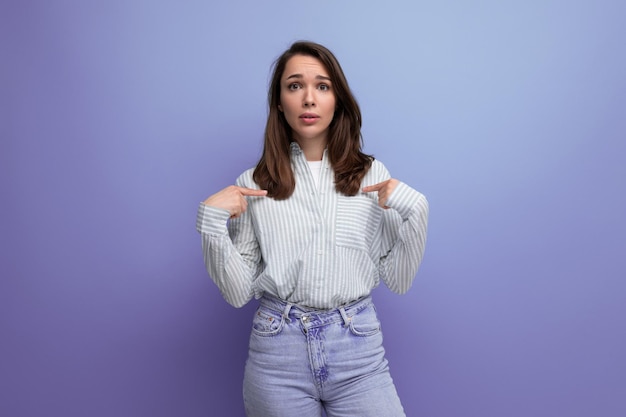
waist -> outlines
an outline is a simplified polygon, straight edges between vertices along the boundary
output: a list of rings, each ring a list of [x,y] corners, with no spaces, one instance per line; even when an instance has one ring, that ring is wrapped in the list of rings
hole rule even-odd
[[[265,293],[260,299],[260,305],[265,308],[269,309],[281,314],[287,319],[298,319],[300,320],[304,318],[310,322],[316,322],[320,324],[341,321],[347,325],[353,316],[373,304],[371,294],[359,299],[331,309],[320,309],[304,306],[297,305]]]

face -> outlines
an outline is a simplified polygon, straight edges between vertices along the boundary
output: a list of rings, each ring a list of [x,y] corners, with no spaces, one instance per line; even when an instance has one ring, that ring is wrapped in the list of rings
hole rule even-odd
[[[287,61],[280,83],[280,103],[278,108],[284,115],[288,124],[292,129],[295,140],[302,145],[308,145],[319,144],[322,148],[326,145],[328,129],[334,115],[336,102],[334,90],[328,72],[322,63],[317,58],[303,55],[295,55]]]

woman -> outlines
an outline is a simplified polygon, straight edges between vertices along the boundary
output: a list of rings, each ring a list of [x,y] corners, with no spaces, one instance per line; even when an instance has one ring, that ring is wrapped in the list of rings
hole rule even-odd
[[[409,290],[422,258],[426,239],[428,205],[424,196],[407,185],[391,177],[383,164],[361,151],[361,113],[338,62],[332,53],[321,45],[309,42],[296,42],[276,60],[269,93],[269,110],[263,153],[256,167],[245,172],[230,186],[207,198],[198,209],[197,228],[201,233],[206,268],[228,303],[241,307],[254,297],[260,299],[260,305],[254,317],[244,378],[244,400],[247,415],[264,417],[285,416],[320,416],[323,407],[328,416],[403,416],[404,412],[394,386],[384,354],[380,326],[370,294],[382,279],[391,290],[400,294]]]

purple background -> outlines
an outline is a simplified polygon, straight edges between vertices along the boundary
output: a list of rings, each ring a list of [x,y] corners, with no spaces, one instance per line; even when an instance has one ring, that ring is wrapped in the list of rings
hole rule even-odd
[[[272,61],[294,40],[305,38],[324,43],[337,54],[363,110],[365,149],[383,161],[394,175],[428,195],[431,205],[429,240],[424,263],[409,294],[400,297],[381,287],[375,291],[392,372],[409,416],[448,417],[626,416],[626,256],[626,75],[626,4],[622,1],[441,1],[433,2],[291,1],[56,1],[4,1],[0,7],[1,70],[0,95],[1,242],[0,321],[0,415],[15,417],[48,416],[81,417],[242,416],[241,384],[253,303],[239,310],[226,305],[204,270],[195,220],[197,204],[257,162],[266,112],[265,95]]]

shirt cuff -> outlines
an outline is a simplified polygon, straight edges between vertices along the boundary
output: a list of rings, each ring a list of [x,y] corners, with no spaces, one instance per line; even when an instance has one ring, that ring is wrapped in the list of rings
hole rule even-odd
[[[230,214],[228,210],[218,208],[206,205],[200,202],[197,215],[196,229],[201,233],[215,235],[228,235],[227,224],[229,217],[230,219]]]
[[[396,210],[404,220],[408,219],[415,207],[419,205],[420,201],[425,200],[425,196],[411,187],[404,183],[400,182],[386,201],[386,205]]]

